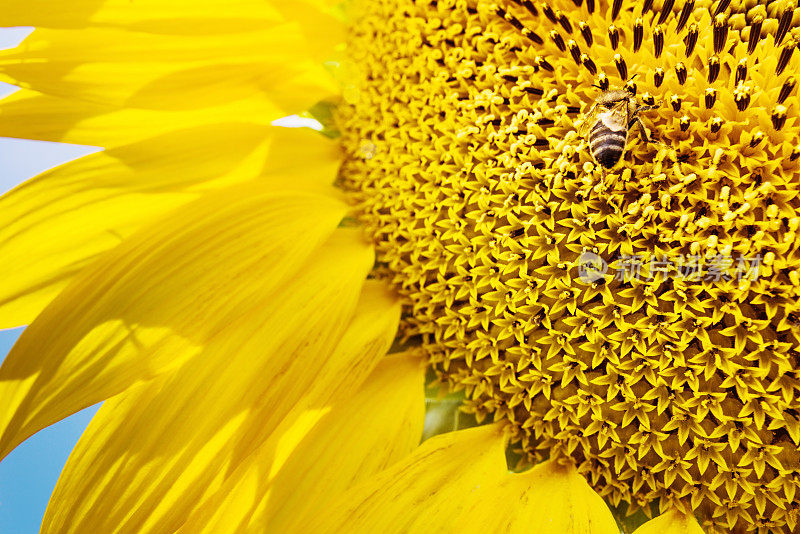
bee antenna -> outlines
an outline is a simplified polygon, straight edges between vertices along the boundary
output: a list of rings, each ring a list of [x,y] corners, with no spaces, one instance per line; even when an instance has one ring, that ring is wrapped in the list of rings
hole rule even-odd
[[[600,85],[596,84],[592,84],[592,86],[597,88],[601,90],[603,90],[603,89]]]
[[[638,73],[636,73],[632,75],[628,80],[629,81],[631,81],[638,76]]]

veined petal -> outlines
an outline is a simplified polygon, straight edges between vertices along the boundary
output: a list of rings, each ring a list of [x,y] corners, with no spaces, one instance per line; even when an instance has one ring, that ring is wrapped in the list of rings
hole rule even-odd
[[[251,456],[245,459],[225,485],[194,514],[181,529],[183,533],[262,532],[290,532],[292,525],[309,513],[314,513],[341,492],[360,480],[370,476],[411,452],[419,442],[424,420],[424,369],[419,358],[403,354],[383,358],[358,392],[351,397],[347,391],[336,391],[330,402],[312,403],[307,399],[287,417],[266,443]],[[374,365],[379,361],[374,352],[369,362]],[[356,328],[353,324],[347,334]]]
[[[686,515],[677,510],[673,509],[662,514],[648,521],[635,530],[633,534],[703,534],[703,530],[694,517]]]
[[[520,474],[507,474],[495,488],[485,488],[482,499],[475,498],[470,501],[471,507],[460,515],[454,523],[460,532],[494,532],[525,533],[533,531],[539,534],[618,534],[619,530],[608,507],[602,499],[573,467],[560,465],[554,461],[548,461]]]
[[[410,456],[346,492],[326,507],[320,509],[299,528],[297,532],[399,532],[436,531],[443,518],[437,513],[455,518],[455,512],[464,506],[463,500],[475,488],[485,484],[494,485],[506,472],[504,441],[499,427],[493,425],[473,428],[436,436],[425,442]]]
[[[292,451],[289,459],[272,481],[270,493],[250,522],[252,532],[290,532],[301,518],[313,514],[343,491],[410,454],[418,444],[424,425],[424,368],[417,359],[402,355],[386,357],[370,377],[360,392],[346,402],[333,405],[332,411],[319,422],[308,436]],[[220,529],[226,523],[219,522]]]
[[[396,336],[400,318],[401,307],[399,299],[383,282],[372,280],[365,282],[356,309],[345,333],[330,355],[325,359],[314,364],[318,367],[316,379],[303,394],[303,402],[295,409],[300,412],[324,406],[336,399],[340,400],[348,398],[360,388],[364,380],[370,375],[389,349]]]
[[[320,64],[312,59],[301,30],[296,23],[284,23],[265,31],[206,36],[164,35],[104,28],[77,30],[38,29],[16,48],[0,52],[0,77],[14,84],[44,93],[121,107],[166,110],[187,110],[219,105],[263,93],[287,112],[302,111],[315,102],[335,93],[335,86]]]
[[[317,372],[341,338],[356,304],[360,288],[373,260],[372,249],[363,242],[358,232],[340,229],[267,298],[253,302],[248,311],[235,325],[216,335],[199,355],[171,374],[135,390],[129,390],[103,406],[79,442],[54,493],[43,532],[170,532],[179,527],[204,495],[212,494],[230,473],[263,442],[318,378]]]
[[[567,534],[571,533],[618,534],[618,529],[610,512],[601,499],[575,471],[548,462],[522,474],[508,473],[504,453],[504,441],[498,427],[491,425],[435,436],[421,445],[416,452],[363,483],[346,492],[328,506],[318,510],[296,532],[371,532],[394,533],[464,532],[468,533],[503,532]]]
[[[260,311],[271,298],[280,297],[298,267],[333,230],[347,208],[330,193],[278,190],[267,182],[233,187],[208,195],[141,230],[87,268],[26,328],[0,368],[0,430],[0,458],[33,433],[83,408],[121,392],[132,385],[179,366],[252,314]]]
[[[273,189],[296,188],[300,180],[332,181],[339,160],[336,144],[313,131],[231,123],[204,126],[93,154],[48,172],[23,184],[0,199],[0,272],[0,328],[30,323],[46,304],[83,268],[103,252],[115,246],[143,225],[209,192],[263,175],[264,187]],[[306,157],[315,163],[309,167],[298,166]]]

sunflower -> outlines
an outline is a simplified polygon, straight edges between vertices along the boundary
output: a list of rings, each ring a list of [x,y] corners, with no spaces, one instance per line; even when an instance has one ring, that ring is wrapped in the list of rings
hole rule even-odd
[[[794,499],[800,482],[800,251],[800,128],[796,90],[800,14],[794,1],[614,0],[351,0],[343,4],[326,0],[56,0],[3,5],[5,24],[37,28],[18,48],[1,52],[1,78],[21,88],[0,103],[1,135],[95,146],[104,149],[37,176],[0,198],[0,327],[28,325],[0,369],[0,457],[39,430],[85,407],[104,401],[67,462],[44,517],[42,532],[620,532],[796,532],[800,511]],[[609,90],[627,101],[618,164],[598,164],[590,131],[620,108],[593,114],[593,102]],[[317,118],[322,133],[272,124],[296,112]]]

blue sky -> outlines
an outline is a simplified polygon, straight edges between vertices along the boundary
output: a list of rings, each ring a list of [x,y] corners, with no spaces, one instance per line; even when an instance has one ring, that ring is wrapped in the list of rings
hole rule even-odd
[[[37,532],[50,495],[68,455],[96,410],[94,406],[36,434],[25,442],[0,463],[0,534],[28,534]],[[83,147],[40,142],[0,138],[0,191],[5,192],[26,179],[56,165],[92,151]],[[8,351],[21,332],[20,329],[0,330],[0,361],[4,359]],[[0,30],[0,48],[6,48],[25,36],[30,31],[25,29]],[[4,84],[0,84],[0,96],[6,96],[12,89]]]
[[[96,406],[83,411],[38,433],[21,445],[0,463],[0,531],[4,534],[25,534],[37,532],[51,492],[68,455],[96,410]],[[18,336],[22,329],[0,331],[0,350],[4,356]]]

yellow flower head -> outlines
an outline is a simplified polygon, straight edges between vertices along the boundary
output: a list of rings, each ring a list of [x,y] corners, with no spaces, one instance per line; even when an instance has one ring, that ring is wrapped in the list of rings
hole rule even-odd
[[[422,341],[440,380],[467,393],[466,411],[506,422],[528,458],[567,457],[614,504],[624,501],[641,506],[656,501],[698,513],[710,531],[790,531],[798,525],[798,509],[793,503],[800,479],[800,324],[798,255],[800,148],[796,84],[799,11],[793,1],[601,1],[363,0],[357,3],[349,40],[357,73],[339,117],[348,156],[341,177],[358,205],[361,220],[376,243],[380,274],[405,295],[404,336]],[[623,90],[636,113],[620,107],[626,120],[617,128],[628,140],[620,162],[608,170],[594,161],[590,130],[599,123],[612,124],[611,106],[588,113],[602,91]]]
[[[709,532],[790,532],[798,529],[799,448],[797,263],[799,134],[796,90],[798,15],[794,2],[530,0],[352,0],[343,11],[335,0],[54,0],[40,9],[20,0],[4,2],[4,24],[37,28],[18,48],[0,51],[0,78],[21,88],[0,103],[1,135],[104,147],[98,151],[38,176],[0,197],[0,327],[28,325],[0,367],[0,459],[37,431],[85,407],[104,401],[65,466],[44,517],[41,532],[222,533],[467,533],[616,534],[620,530],[606,502],[662,513],[639,528],[639,534],[699,532],[696,514]],[[478,421],[498,421],[422,440],[426,364]],[[272,121],[330,100],[339,92],[345,100],[337,114],[346,163],[333,140],[310,130],[280,128]],[[336,54],[345,15],[351,69],[329,69]],[[524,463],[549,459],[523,472],[509,472],[506,455],[509,436]],[[352,212],[362,221],[374,247],[354,224]],[[341,92],[328,76],[334,71],[345,84]]]

